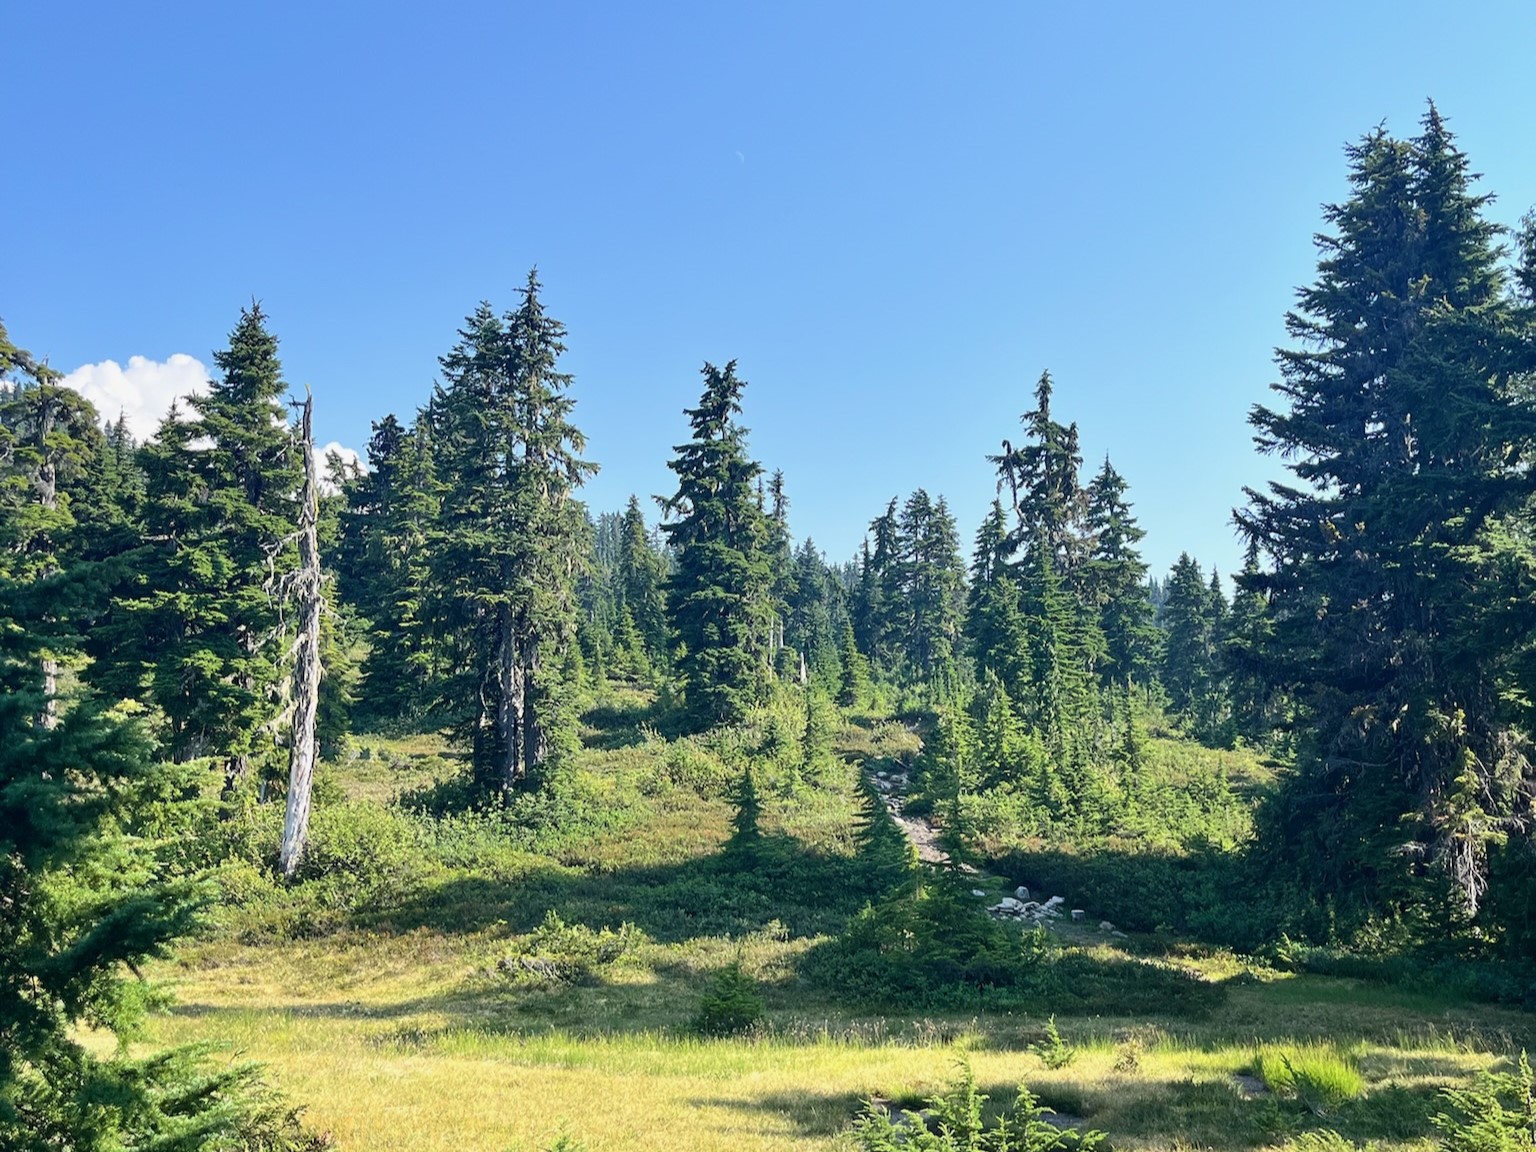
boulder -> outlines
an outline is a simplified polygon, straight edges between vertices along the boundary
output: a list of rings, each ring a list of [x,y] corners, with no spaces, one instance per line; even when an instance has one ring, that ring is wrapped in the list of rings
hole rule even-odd
[[[976,889],[972,889],[971,894],[976,897],[985,897],[986,894],[984,890]]]
[[[1079,922],[1083,920],[1085,916],[1085,911],[1082,909],[1072,909],[1070,913],[1072,921]]]
[[[1110,932],[1114,931],[1115,927],[1111,921],[1104,920],[1099,923],[1099,930],[1106,932]]]
[[[1027,901],[1031,898],[1028,888],[1021,885],[1015,889],[1015,897],[1022,901]]]

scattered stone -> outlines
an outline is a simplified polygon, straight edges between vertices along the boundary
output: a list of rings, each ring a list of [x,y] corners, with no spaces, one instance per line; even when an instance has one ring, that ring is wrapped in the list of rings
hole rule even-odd
[[[1264,1082],[1257,1076],[1246,1074],[1233,1074],[1232,1081],[1238,1091],[1244,1098],[1253,1099],[1270,1095],[1270,1090]]]
[[[1082,909],[1072,909],[1070,913],[1072,921],[1079,922],[1083,920],[1086,912]]]
[[[1080,1130],[1086,1127],[1088,1122],[1085,1118],[1065,1113],[1061,1113],[1046,1109],[1041,1112],[1040,1119],[1045,1123],[1063,1130]]]

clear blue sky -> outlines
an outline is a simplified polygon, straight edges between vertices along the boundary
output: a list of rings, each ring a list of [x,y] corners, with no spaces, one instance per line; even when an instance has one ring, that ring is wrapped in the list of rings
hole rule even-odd
[[[1228,521],[1242,487],[1276,471],[1253,454],[1244,414],[1265,392],[1293,287],[1311,279],[1320,204],[1344,195],[1343,145],[1381,121],[1408,135],[1432,95],[1511,223],[1536,201],[1536,4],[1298,3],[1180,5],[1029,3],[517,4],[15,3],[6,8],[0,236],[6,270],[0,310],[15,339],[61,368],[186,352],[206,363],[252,295],[261,298],[280,336],[289,379],[315,387],[318,437],[362,447],[371,419],[420,405],[458,322],[482,297],[507,307],[529,266],[538,264],[549,309],[568,325],[579,421],[603,470],[587,493],[596,510],[671,488],[665,465],[700,386],[700,362],[739,359],[755,455],[786,473],[795,531],[845,558],[889,496],[921,486],[949,497],[967,544],[994,491],[984,455],[1015,430],[1042,367],[1056,377],[1058,414],[1078,421],[1090,471],[1107,450],[1129,481],[1156,571],[1185,549],[1228,570],[1240,554]]]

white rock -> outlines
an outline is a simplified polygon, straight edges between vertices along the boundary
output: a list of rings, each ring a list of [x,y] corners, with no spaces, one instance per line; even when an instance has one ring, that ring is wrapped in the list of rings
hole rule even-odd
[[[1052,896],[1046,901],[1044,906],[1048,908],[1054,908],[1059,906],[1065,904],[1065,898],[1058,896]]]
[[[1099,923],[1099,930],[1106,932],[1110,932],[1114,931],[1115,927],[1111,921],[1104,920]]]
[[[971,890],[971,894],[976,897],[984,897],[986,894],[984,890],[976,889]]]
[[[1118,930],[1112,930],[1111,935],[1117,938],[1124,939],[1128,938],[1127,934]]]
[[[1015,889],[1014,896],[1021,901],[1027,901],[1031,898],[1028,888],[1024,886],[1020,886]]]
[[[1072,909],[1070,914],[1073,921],[1078,922],[1084,920],[1085,913],[1083,909]]]

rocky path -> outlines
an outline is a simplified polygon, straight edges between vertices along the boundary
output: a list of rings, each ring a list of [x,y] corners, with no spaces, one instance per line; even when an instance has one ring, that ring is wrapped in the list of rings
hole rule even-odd
[[[987,907],[988,914],[997,919],[1017,921],[1076,935],[1105,934],[1122,939],[1126,937],[1109,921],[1099,921],[1095,924],[1083,909],[1070,907],[1063,896],[1051,896],[1041,901],[1032,900],[1028,889],[1021,886]],[[916,848],[920,860],[934,864],[948,864],[950,858],[939,844],[939,834],[929,819],[905,812],[906,793],[910,785],[910,768],[896,760],[896,770],[879,769],[871,773],[871,778],[893,820]],[[990,898],[987,888],[1007,890],[1012,883],[1004,878],[984,875],[968,864],[960,864],[960,870],[975,877],[980,886],[972,891],[980,899]]]
[[[880,770],[873,773],[872,779],[895,823],[916,847],[920,861],[944,865],[950,861],[948,855],[939,845],[938,833],[930,821],[925,818],[907,815],[905,811],[905,795],[910,783],[910,769],[898,762],[898,772]]]

